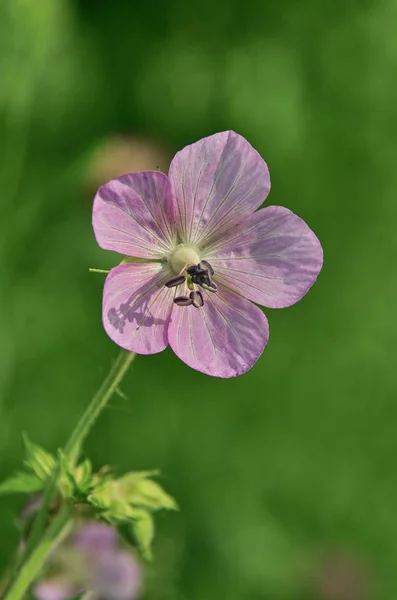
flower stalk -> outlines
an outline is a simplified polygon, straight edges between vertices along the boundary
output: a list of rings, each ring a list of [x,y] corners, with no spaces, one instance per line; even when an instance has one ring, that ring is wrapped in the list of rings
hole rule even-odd
[[[65,447],[65,452],[71,463],[75,464],[78,458],[82,445],[89,433],[93,425],[102,411],[106,406],[108,402],[113,395],[123,379],[130,365],[136,356],[136,352],[130,352],[122,350],[105,380],[83,415],[81,419],[72,433]]]

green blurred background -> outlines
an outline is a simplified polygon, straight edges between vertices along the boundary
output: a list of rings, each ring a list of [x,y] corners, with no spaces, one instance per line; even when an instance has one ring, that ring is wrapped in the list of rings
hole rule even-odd
[[[166,168],[175,151],[203,136],[228,128],[243,134],[268,162],[272,177],[271,204],[286,205],[308,222],[323,243],[326,263],[317,284],[303,301],[286,311],[267,310],[271,331],[270,343],[256,366],[242,378],[224,381],[208,378],[188,368],[170,352],[136,359],[121,389],[125,396],[116,396],[93,431],[85,449],[97,467],[108,462],[120,470],[160,467],[165,487],[178,499],[182,512],[158,518],[154,564],[147,568],[145,600],[392,600],[397,598],[397,402],[396,346],[397,90],[397,0],[197,1],[1,0],[0,15],[0,477],[19,467],[23,456],[21,431],[52,451],[63,444],[118,352],[101,327],[102,275],[88,273],[88,267],[110,268],[118,258],[97,248],[90,225],[92,198],[97,185],[123,171]],[[22,499],[12,497],[0,499],[0,566],[6,565],[18,543],[14,517]]]

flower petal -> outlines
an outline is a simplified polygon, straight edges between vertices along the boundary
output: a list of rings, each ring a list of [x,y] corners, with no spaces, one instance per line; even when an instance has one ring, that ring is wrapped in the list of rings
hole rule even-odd
[[[91,563],[90,576],[92,589],[97,593],[98,597],[110,600],[131,600],[136,597],[140,590],[142,581],[142,577],[141,570],[137,562],[130,553],[122,551],[100,555]]]
[[[319,240],[303,220],[286,208],[277,206],[269,206],[255,213],[241,224],[238,230],[231,232],[225,238],[208,249],[205,257],[211,264],[215,271],[215,281],[222,283],[250,300],[271,308],[281,308],[289,306],[300,300],[315,282],[323,263],[323,252]]]
[[[33,597],[39,600],[65,600],[76,596],[84,590],[77,588],[61,577],[53,578],[44,579],[35,585],[32,591]]]
[[[151,354],[163,351],[168,344],[167,329],[172,307],[173,290],[164,286],[165,281],[172,275],[167,266],[157,263],[134,263],[120,265],[112,269],[106,279],[104,288],[103,301],[103,321],[104,327],[110,338],[122,348],[142,354]]]
[[[109,552],[117,548],[117,532],[115,528],[105,524],[93,521],[86,523],[79,528],[75,534],[74,541],[75,546],[86,552],[95,554],[102,552]]]
[[[259,207],[267,197],[270,189],[270,179],[267,165],[261,157],[243,137],[232,131],[226,131],[205,138],[185,148],[176,154],[170,166],[169,175],[176,203],[178,228],[187,243],[203,245],[210,239],[216,239],[235,224]]]
[[[180,359],[193,368],[206,374],[223,378],[229,378],[243,374],[253,366],[263,351],[268,341],[269,332],[267,319],[261,310],[250,302],[225,289],[219,288],[217,293],[205,292],[204,297],[205,302],[203,307],[198,309],[192,306],[186,307],[175,306],[172,313],[168,334],[170,346]]]
[[[130,256],[148,258],[157,258],[168,254],[175,242],[172,225],[174,221],[173,212],[173,204],[169,179],[165,174],[154,171],[127,174],[112,180],[100,187],[94,199],[93,214],[93,228],[98,243],[102,248],[115,251]]]

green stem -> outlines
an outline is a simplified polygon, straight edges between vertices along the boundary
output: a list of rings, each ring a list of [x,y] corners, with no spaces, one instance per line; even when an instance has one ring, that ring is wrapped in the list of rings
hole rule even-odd
[[[122,350],[113,365],[109,373],[75,428],[65,446],[65,452],[70,461],[71,465],[76,464],[82,445],[96,420],[120,384],[136,354]],[[25,549],[16,566],[15,573],[6,591],[14,589],[21,577],[26,565],[30,563],[30,557],[36,554],[35,548],[39,543],[48,519],[48,515],[55,492],[59,475],[59,464],[53,474],[48,480],[45,487],[42,504],[33,524],[32,530],[28,538]],[[14,600],[20,596],[11,596]],[[6,595],[4,599],[10,600]]]
[[[132,361],[133,361],[137,353],[122,350],[119,355],[105,380],[78,423],[71,435],[65,447],[65,452],[67,456],[72,464],[77,461],[82,445],[99,415],[106,406],[124,377]]]
[[[23,565],[19,572],[18,576],[9,587],[2,600],[21,600],[35,579],[51,553],[54,549],[58,547],[68,533],[72,525],[71,514],[71,508],[65,505],[54,520],[43,537],[40,543],[34,550]]]

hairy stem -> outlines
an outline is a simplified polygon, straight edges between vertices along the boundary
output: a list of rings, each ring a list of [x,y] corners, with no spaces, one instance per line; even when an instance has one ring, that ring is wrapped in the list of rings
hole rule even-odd
[[[105,380],[78,423],[71,435],[65,447],[65,452],[71,463],[76,463],[80,450],[93,425],[104,408],[119,386],[136,354],[137,353],[122,350]]]

